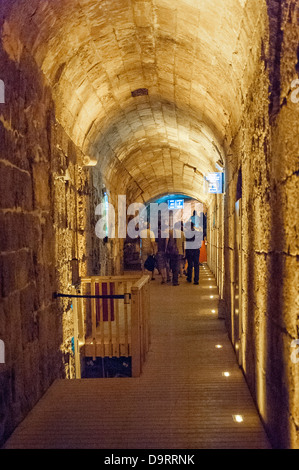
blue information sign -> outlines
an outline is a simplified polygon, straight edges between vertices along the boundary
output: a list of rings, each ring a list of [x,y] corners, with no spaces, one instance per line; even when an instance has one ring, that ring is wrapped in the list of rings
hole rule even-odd
[[[208,193],[213,194],[222,194],[223,192],[223,173],[211,173],[206,176],[206,180],[208,184]]]
[[[168,209],[171,210],[175,210],[184,209],[184,201],[183,199],[181,200],[168,200]]]

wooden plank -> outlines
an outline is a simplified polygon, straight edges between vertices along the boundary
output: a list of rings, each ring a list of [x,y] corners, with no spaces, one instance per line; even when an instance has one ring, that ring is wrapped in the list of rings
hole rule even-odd
[[[144,311],[144,286],[140,289],[139,294],[139,318],[140,338],[140,354],[141,374],[143,370],[143,363],[144,365],[146,359],[145,346],[145,337],[144,339],[145,331],[145,325],[144,320],[145,322]]]
[[[84,341],[85,333],[84,329],[85,331],[84,324],[85,326],[84,317],[83,311],[84,312],[83,298],[79,299],[77,299],[78,319],[78,334],[79,342],[83,342]],[[82,287],[80,291],[80,295],[82,292]]]
[[[92,357],[93,357],[94,361],[96,357],[96,338],[97,328],[96,309],[96,305],[95,300],[93,297],[91,300],[91,311],[92,331],[92,337],[94,348]],[[95,282],[93,279],[91,282],[91,295],[95,295]]]
[[[131,298],[131,343],[132,365],[132,377],[139,377],[141,373],[141,368],[140,345],[140,290],[136,287],[133,286],[131,292],[132,297]]]
[[[146,275],[144,275],[134,283],[134,287],[138,288],[139,289],[143,288],[149,281],[150,280],[150,276]]]
[[[97,276],[85,277],[81,278],[81,284],[90,283],[93,279],[94,281],[95,282],[108,282],[113,280],[114,281],[123,281],[126,279],[136,282],[141,279],[140,278],[140,274],[134,273],[136,274],[128,274],[121,276]]]
[[[108,300],[107,302],[108,314],[108,322],[109,342],[109,354],[108,352],[109,357],[113,357],[112,338],[112,315],[111,300]],[[107,288],[109,288],[108,292],[109,292],[111,296],[113,293],[113,286],[112,282],[108,282],[107,284]],[[114,302],[113,299],[112,302]]]
[[[131,306],[124,302],[124,334],[125,340],[126,350],[124,355],[127,356],[129,355],[129,345],[130,341],[129,334],[129,313],[131,317]],[[124,294],[128,292],[128,282],[127,280],[123,282]],[[130,312],[129,310],[130,307]]]
[[[149,284],[147,284],[146,289],[146,312],[147,330],[147,352],[148,352],[150,347],[151,341],[151,325],[150,306],[150,297]]]
[[[103,357],[105,357],[105,346],[104,348],[105,342],[105,326],[106,322],[104,322],[104,316],[103,299],[100,299],[99,303],[100,307],[100,317],[99,321],[100,327],[100,339],[101,349],[100,347],[101,352],[100,356]],[[100,295],[103,295],[103,290],[102,285],[103,287],[103,282],[101,281],[99,281],[99,291]]]
[[[73,316],[74,332],[74,345],[75,367],[75,375],[76,379],[80,379],[81,377],[81,366],[80,359],[79,338],[79,331],[78,327],[79,327],[78,305],[78,300],[77,298],[73,298],[73,312],[74,318]],[[72,295],[76,295],[77,291],[73,286],[72,291]]]
[[[115,303],[115,322],[116,334],[116,338],[115,342],[116,344],[116,348],[114,348],[114,355],[117,357],[121,356],[120,355],[120,327],[119,320],[120,322],[119,315],[119,306],[120,300],[116,300]],[[120,283],[119,281],[115,281],[115,291],[118,296],[120,291],[119,289]]]

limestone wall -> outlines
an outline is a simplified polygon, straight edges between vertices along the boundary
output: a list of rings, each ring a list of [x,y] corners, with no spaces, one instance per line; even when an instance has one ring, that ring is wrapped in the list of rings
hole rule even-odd
[[[207,230],[208,242],[208,247],[207,251],[208,257],[208,264],[215,276],[219,291],[220,299],[223,299],[224,275],[224,195],[220,194],[221,195],[215,195],[215,197],[208,209],[208,226]]]
[[[242,275],[243,281],[242,304],[242,365],[248,383],[274,447],[299,447],[299,415],[298,411],[299,395],[299,366],[291,361],[291,342],[299,337],[298,304],[298,271],[297,267],[298,247],[298,236],[296,214],[298,210],[298,124],[299,104],[292,103],[292,81],[298,77],[298,4],[294,1],[279,2],[268,1],[268,12],[270,23],[270,35],[262,39],[260,60],[256,64],[256,73],[244,103],[241,130],[234,138],[231,145],[227,165],[227,203],[225,209],[225,281],[226,323],[232,338],[231,312],[232,300],[232,285],[234,278],[234,205],[237,198],[238,173],[242,172]]]
[[[0,337],[5,341],[6,363],[0,367],[0,440],[12,430],[56,377],[72,376],[72,310],[70,301],[53,301],[53,291],[69,292],[76,276],[95,273],[110,274],[121,272],[122,241],[113,240],[106,244],[95,237],[95,206],[101,202],[104,184],[108,186],[110,201],[116,206],[117,194],[127,194],[128,201],[147,200],[161,193],[180,191],[203,198],[202,174],[212,170],[223,148],[226,155],[226,194],[215,198],[209,209],[209,260],[226,306],[226,324],[233,343],[238,340],[232,326],[235,244],[235,204],[242,194],[242,309],[240,362],[264,423],[275,447],[298,447],[299,366],[291,361],[291,342],[299,337],[298,310],[298,238],[296,224],[298,184],[298,104],[293,101],[292,83],[298,76],[298,0],[258,0],[219,2],[219,8],[211,8],[207,1],[200,7],[163,1],[164,7],[149,8],[151,15],[144,15],[142,2],[134,2],[134,9],[97,2],[37,2],[0,0],[0,76],[5,85],[5,103],[0,104]],[[100,158],[99,167],[83,168],[81,150],[90,148]],[[145,77],[150,96],[134,102],[131,92],[141,86]],[[148,47],[148,37],[153,38],[157,39]]]
[[[56,378],[71,376],[73,366],[71,342],[73,330],[71,301],[53,300],[53,292],[69,292],[75,276],[111,271],[112,261],[107,247],[93,235],[96,222],[94,210],[101,197],[101,184],[92,184],[93,180],[101,183],[101,176],[94,177],[96,169],[82,168],[80,152],[71,141],[57,121],[50,91],[36,65],[24,47],[19,56],[12,57],[0,46],[0,74],[5,84],[5,103],[0,105],[0,323],[0,338],[5,342],[5,364],[0,364],[0,442],[12,431]]]

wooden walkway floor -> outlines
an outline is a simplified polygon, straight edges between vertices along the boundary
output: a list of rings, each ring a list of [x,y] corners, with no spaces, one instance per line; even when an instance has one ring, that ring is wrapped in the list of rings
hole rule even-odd
[[[161,285],[159,275],[151,285],[152,341],[149,357],[142,376],[138,378],[65,380],[56,381],[7,442],[5,448],[52,448],[154,449],[270,449],[269,444],[242,374],[237,364],[231,344],[228,339],[224,324],[217,316],[218,298],[216,284],[208,268],[201,268],[200,287],[188,284],[183,278],[179,287]],[[236,424],[232,415],[243,415],[244,422]],[[226,371],[231,373],[228,378],[221,375]],[[224,346],[220,349],[215,348],[218,344]]]

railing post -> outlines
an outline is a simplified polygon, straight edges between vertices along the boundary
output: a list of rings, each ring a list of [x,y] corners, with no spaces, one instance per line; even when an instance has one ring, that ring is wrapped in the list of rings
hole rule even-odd
[[[141,373],[141,368],[140,345],[140,308],[139,304],[140,300],[139,289],[136,287],[132,287],[131,294],[131,346],[132,368],[132,377],[139,377]]]
[[[80,359],[79,338],[79,334],[78,325],[79,321],[78,314],[78,300],[77,298],[73,298],[73,304],[74,326],[74,345],[75,367],[75,375],[76,379],[80,379],[81,377],[81,365]],[[76,296],[77,292],[75,288],[72,289],[72,294]]]
[[[97,321],[96,316],[96,305],[95,298],[91,298],[91,318],[92,326],[91,324],[92,330],[92,334],[93,354],[93,360],[96,360],[96,352],[97,347],[96,338],[96,325]],[[95,297],[95,282],[94,278],[91,278],[91,295]],[[102,347],[104,346],[102,343]],[[102,322],[102,317],[101,320]]]
[[[143,307],[144,322],[145,338],[145,359],[146,359],[149,349],[150,339],[150,335],[149,314],[149,288],[148,284],[144,286]]]
[[[73,287],[72,293],[73,299],[74,331],[74,346],[76,378],[81,378],[81,355],[94,357],[105,357],[105,347],[106,341],[110,347],[107,355],[125,355],[132,358],[132,377],[140,377],[148,353],[150,337],[149,324],[149,276],[144,276],[140,279],[128,277],[104,277],[96,276],[88,278],[81,278],[81,289]],[[114,298],[118,300],[123,299],[123,304],[116,303],[114,324],[112,324],[112,305],[110,300]],[[103,281],[109,285],[116,282],[116,291],[108,290],[104,292],[102,286]],[[106,298],[108,302],[107,319],[104,315],[103,303]],[[84,293],[84,288],[87,283],[91,289]],[[89,299],[84,304],[83,298]],[[100,299],[98,305],[95,299]],[[79,349],[84,345],[84,351]],[[105,321],[107,327],[104,331]],[[91,316],[91,324],[88,320]],[[121,284],[123,288],[119,289]]]

